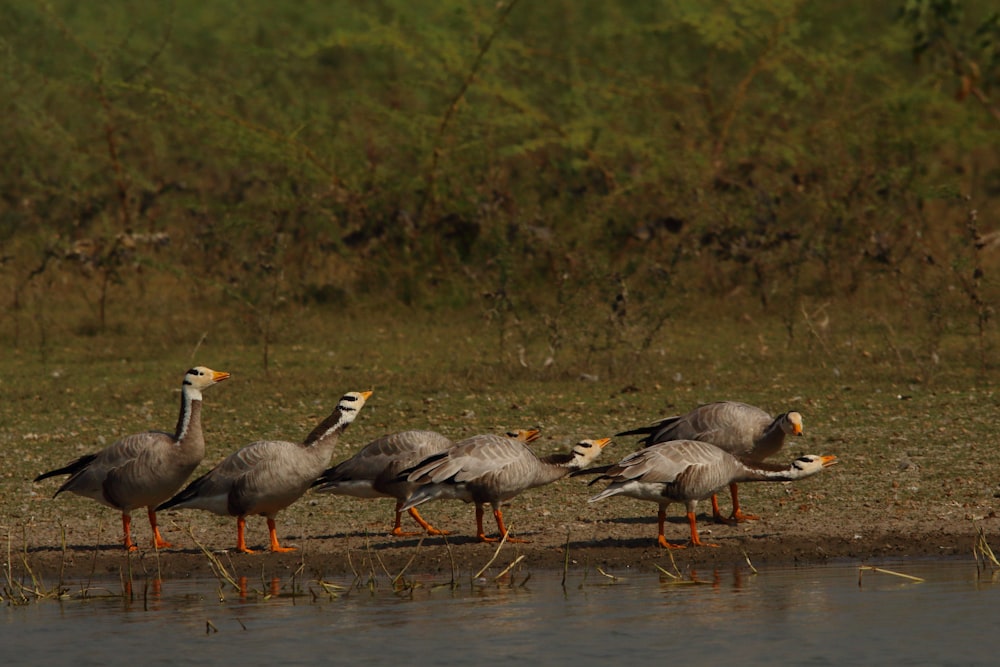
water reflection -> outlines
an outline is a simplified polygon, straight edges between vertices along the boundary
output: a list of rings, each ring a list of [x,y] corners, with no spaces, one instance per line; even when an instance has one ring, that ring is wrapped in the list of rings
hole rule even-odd
[[[273,663],[312,665],[363,662],[375,665],[543,662],[547,665],[602,666],[609,661],[692,661],[697,663],[790,664],[906,663],[911,664],[991,664],[996,651],[991,643],[1000,589],[990,572],[978,577],[974,563],[938,562],[899,565],[898,569],[927,579],[923,584],[867,572],[859,584],[857,567],[843,566],[773,569],[754,574],[745,565],[692,571],[679,578],[656,572],[572,572],[563,586],[562,573],[518,571],[493,579],[451,581],[433,576],[414,576],[392,583],[388,579],[319,581],[299,578],[242,578],[230,583],[211,579],[113,581],[68,587],[66,599],[5,606],[0,613],[0,635],[6,662],[106,664],[140,659],[144,664]]]

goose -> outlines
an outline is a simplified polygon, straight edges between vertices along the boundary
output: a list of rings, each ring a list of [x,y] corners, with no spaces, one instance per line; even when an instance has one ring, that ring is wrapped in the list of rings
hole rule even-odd
[[[802,436],[802,415],[797,412],[787,412],[774,417],[758,407],[735,401],[723,401],[701,405],[685,415],[666,418],[648,426],[616,434],[620,437],[631,435],[646,435],[640,442],[647,446],[665,441],[691,439],[713,444],[738,457],[752,461],[759,462],[777,453],[781,448],[787,435]],[[759,516],[742,512],[739,501],[737,484],[733,482],[730,486],[733,507],[730,519],[724,519],[720,510],[716,493],[712,495],[713,518],[718,522],[729,523],[760,519]]]
[[[411,430],[384,435],[369,443],[350,458],[326,470],[312,485],[318,492],[365,498],[391,497],[396,499],[394,525],[391,534],[395,536],[413,536],[421,533],[403,531],[401,526],[402,506],[417,485],[408,481],[395,479],[401,471],[414,465],[430,456],[451,448],[455,444],[452,440],[437,432],[424,430]],[[448,535],[448,531],[435,528],[424,519],[414,506],[407,511],[415,522],[429,535]],[[539,436],[540,431],[536,429],[519,429],[507,432],[506,436],[526,442],[531,442]]]
[[[202,391],[230,377],[229,373],[198,366],[187,371],[182,382],[180,414],[174,432],[148,431],[126,436],[96,453],[85,455],[63,467],[39,474],[33,482],[60,475],[71,475],[55,493],[53,498],[66,491],[90,498],[122,512],[123,546],[129,551],[138,549],[131,536],[131,513],[135,508],[146,507],[155,549],[172,547],[160,534],[154,508],[178,490],[203,459],[205,447],[201,421]]]
[[[203,509],[224,516],[235,516],[237,520],[237,552],[255,553],[245,545],[245,518],[250,515],[264,515],[267,519],[271,552],[292,552],[295,547],[282,547],[277,539],[275,515],[299,499],[329,464],[333,450],[342,432],[352,423],[372,392],[348,392],[341,397],[334,411],[309,434],[301,444],[277,440],[253,442],[234,452],[208,472],[192,482],[182,491],[156,508],[162,510],[174,507]]]
[[[494,542],[504,538],[509,542],[527,542],[523,539],[511,538],[504,524],[501,507],[504,503],[526,490],[553,482],[592,463],[611,439],[583,440],[575,444],[569,453],[557,453],[539,459],[523,441],[508,437],[483,433],[458,442],[451,448],[427,458],[399,474],[397,478],[418,485],[400,509],[408,510],[430,500],[445,499],[458,499],[476,504],[477,539],[483,542]],[[484,503],[492,506],[500,537],[491,539],[485,535],[483,525]]]
[[[401,526],[402,504],[409,497],[414,485],[404,480],[395,480],[400,471],[427,457],[452,447],[454,443],[451,439],[437,432],[424,430],[410,430],[384,435],[369,443],[352,457],[324,471],[321,476],[312,483],[317,492],[351,496],[361,498],[374,498],[391,497],[396,498],[394,526],[390,534],[397,536],[406,536],[418,534],[403,531]],[[440,535],[449,533],[435,528],[420,516],[416,508],[409,508],[409,514],[429,535]]]
[[[786,465],[741,460],[716,446],[708,443],[690,440],[679,440],[655,444],[632,453],[614,465],[580,471],[573,474],[603,473],[589,484],[608,479],[608,487],[587,501],[592,503],[619,494],[634,498],[658,503],[658,543],[665,548],[684,548],[667,542],[664,533],[665,509],[672,502],[685,502],[691,536],[690,541],[693,546],[719,546],[700,541],[696,525],[695,508],[698,500],[705,499],[728,484],[739,482],[792,481],[813,475],[836,462],[836,456],[804,455]]]

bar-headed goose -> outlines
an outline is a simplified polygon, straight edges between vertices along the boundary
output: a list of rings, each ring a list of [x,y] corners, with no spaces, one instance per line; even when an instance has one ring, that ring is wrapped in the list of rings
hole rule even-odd
[[[724,401],[701,405],[685,415],[666,418],[648,426],[616,434],[620,436],[646,435],[640,442],[647,446],[658,443],[676,440],[696,440],[713,444],[742,459],[759,462],[774,455],[782,448],[786,435],[802,436],[802,415],[797,412],[787,412],[774,417],[758,407],[735,401]],[[722,517],[716,494],[712,494],[713,517],[717,521],[729,523],[759,519],[757,515],[743,513],[740,507],[737,484],[733,483],[729,486],[733,505],[732,513],[728,521]]]
[[[427,457],[453,447],[453,441],[440,433],[423,430],[410,430],[382,436],[369,443],[352,457],[324,471],[311,485],[319,492],[363,498],[376,498],[391,497],[396,499],[394,526],[391,533],[397,536],[418,534],[403,531],[401,527],[402,505],[415,487],[413,483],[396,479],[399,472]],[[435,528],[422,518],[416,508],[409,508],[409,515],[429,534],[436,535],[448,533]]]
[[[500,508],[502,504],[526,490],[553,482],[592,463],[611,439],[583,440],[574,445],[570,452],[554,454],[540,458],[523,442],[513,438],[489,434],[474,436],[458,442],[452,448],[430,457],[410,468],[401,472],[399,477],[419,486],[402,506],[403,511],[430,500],[445,499],[458,499],[476,504],[477,537],[480,541],[491,542],[505,537],[512,542],[525,542],[508,536]],[[501,538],[487,538],[483,527],[483,506],[487,502],[491,505]]]
[[[185,489],[156,508],[161,510],[173,507],[204,509],[220,515],[237,516],[237,551],[253,553],[245,543],[245,517],[252,515],[264,515],[267,519],[271,552],[288,552],[295,548],[280,546],[276,533],[275,515],[301,497],[329,463],[335,446],[342,432],[352,423],[372,392],[349,392],[340,399],[334,411],[299,444],[285,441],[258,441],[247,445],[229,456],[211,470],[188,485]]]
[[[613,466],[581,471],[577,474],[603,472],[591,484],[604,480],[610,482],[603,491],[588,500],[592,503],[616,494],[659,503],[658,522],[658,542],[662,547],[683,548],[667,542],[664,533],[665,509],[672,502],[684,502],[693,546],[718,546],[700,542],[696,526],[695,509],[698,500],[707,498],[716,491],[734,482],[791,481],[814,475],[837,461],[835,456],[804,455],[785,465],[740,460],[712,444],[689,440],[681,440],[655,444],[632,453]]]
[[[397,536],[412,536],[420,533],[402,531],[401,525],[402,506],[419,484],[398,478],[400,472],[433,455],[451,448],[455,444],[452,440],[434,431],[410,430],[385,435],[367,444],[353,456],[326,470],[312,485],[319,492],[363,498],[375,498],[390,497],[396,499],[394,525],[391,534]],[[413,520],[431,535],[449,534],[448,531],[437,529],[423,519],[415,506],[407,510]],[[536,439],[540,432],[534,429],[520,429],[508,432],[506,436],[526,442]]]
[[[35,482],[54,476],[68,474],[69,478],[56,490],[55,497],[65,490],[89,498],[121,511],[125,546],[129,550],[138,549],[131,537],[131,511],[146,506],[155,548],[164,548],[173,546],[160,535],[154,508],[178,490],[203,459],[205,447],[201,421],[202,391],[230,377],[229,373],[198,366],[187,371],[182,384],[180,413],[174,433],[150,431],[126,436],[96,453],[83,456],[63,467],[40,474],[35,478]]]

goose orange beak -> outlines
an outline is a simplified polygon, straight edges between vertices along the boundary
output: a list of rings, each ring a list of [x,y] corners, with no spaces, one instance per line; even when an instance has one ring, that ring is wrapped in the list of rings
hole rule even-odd
[[[515,433],[514,437],[526,443],[532,442],[539,438],[541,433],[539,429],[519,429],[514,432]]]
[[[212,380],[215,382],[220,382],[229,378],[231,373],[220,371],[212,371]]]
[[[821,459],[823,467],[828,467],[837,463],[837,457],[833,455],[826,456],[822,456]]]

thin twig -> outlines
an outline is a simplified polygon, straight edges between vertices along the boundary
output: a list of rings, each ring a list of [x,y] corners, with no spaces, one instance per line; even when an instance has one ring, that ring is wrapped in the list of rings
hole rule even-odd
[[[564,565],[561,585],[565,591],[570,558],[569,555],[570,532],[567,528],[567,537],[564,549]]]
[[[396,576],[392,578],[392,584],[395,586],[399,579],[402,578],[405,572],[413,562],[416,556],[416,550],[420,548],[426,536],[421,536],[411,557]]]
[[[521,554],[513,561],[503,570],[494,577],[494,581],[495,581],[512,570],[512,569],[526,557],[524,554]]]
[[[510,531],[508,526],[508,529],[502,536],[496,550],[490,560],[481,569],[481,570],[474,575],[473,580],[478,579],[490,566],[496,559],[507,540]]]
[[[865,571],[887,574],[907,579],[921,584],[925,579],[918,577],[874,566],[859,566],[859,587],[861,583],[861,573]]]
[[[235,590],[240,591],[241,587],[235,578],[221,562],[218,557],[202,544],[194,537],[193,529],[189,526],[188,531],[191,538],[199,549],[203,552],[208,559],[217,577],[218,578],[230,584]]]

